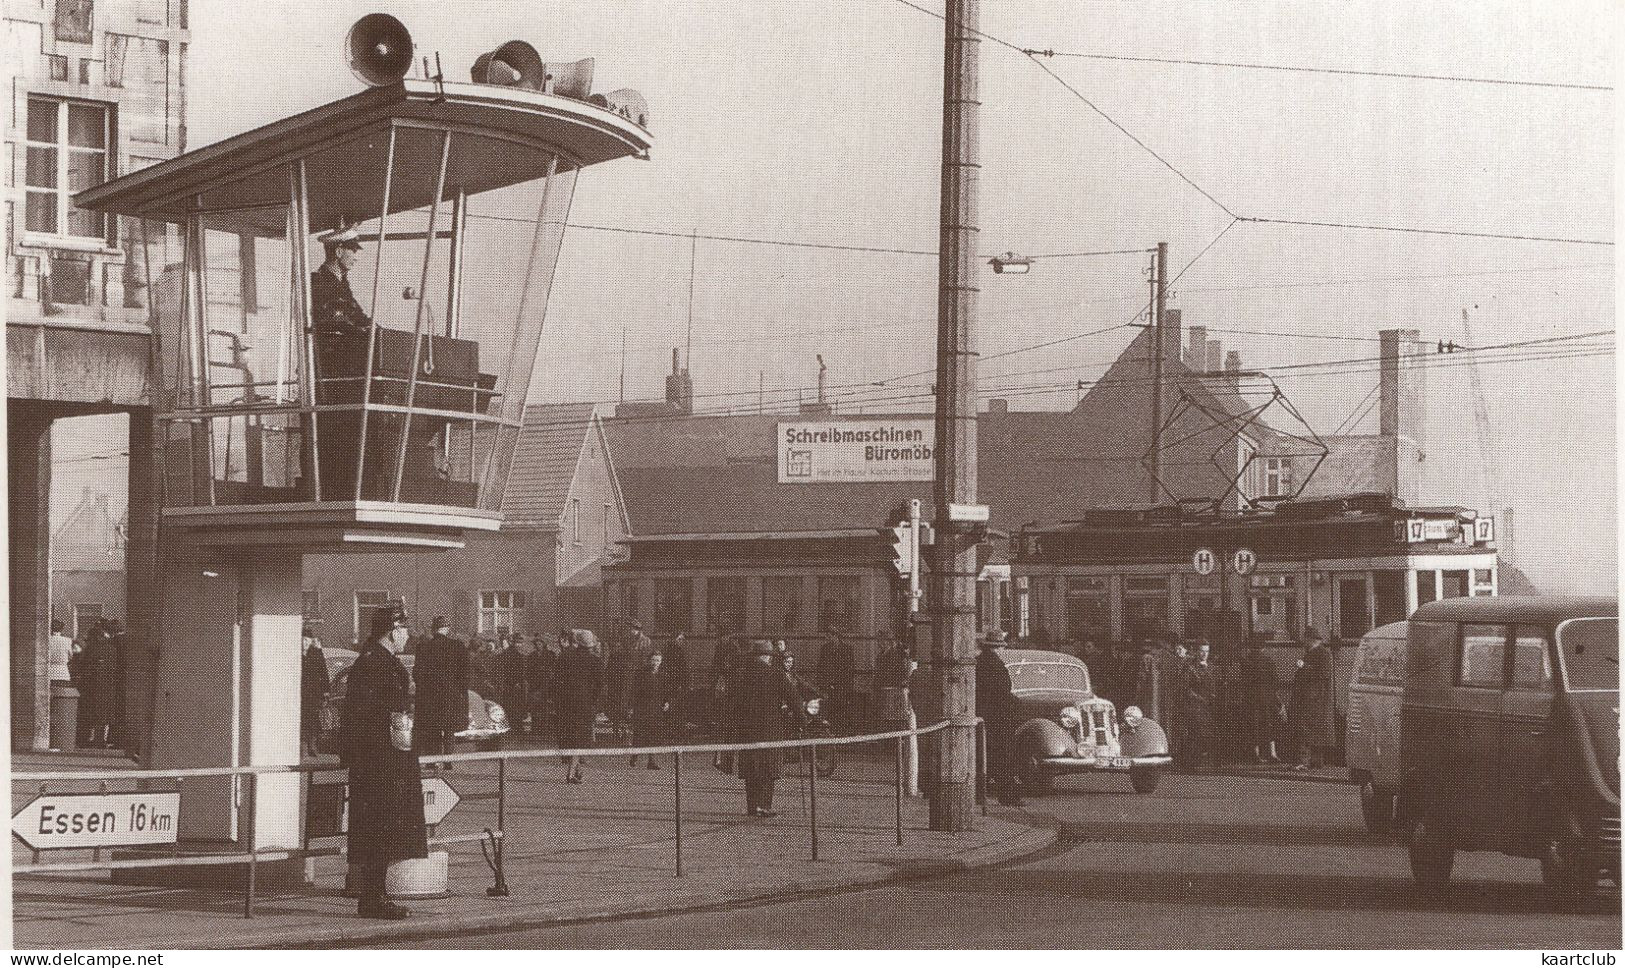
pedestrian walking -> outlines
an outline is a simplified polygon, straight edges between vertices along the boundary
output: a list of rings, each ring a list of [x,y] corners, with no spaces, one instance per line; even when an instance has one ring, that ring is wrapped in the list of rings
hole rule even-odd
[[[314,756],[319,752],[320,738],[323,731],[323,713],[329,697],[331,686],[325,654],[314,626],[305,625],[302,632],[301,675],[301,700],[300,715],[302,754]]]
[[[618,738],[625,739],[630,738],[630,713],[632,680],[653,649],[651,641],[643,632],[641,623],[633,620],[618,643],[612,643],[605,664],[606,683],[605,710]]]
[[[397,921],[408,916],[408,910],[385,899],[385,876],[391,862],[428,856],[421,773],[416,755],[412,752],[411,679],[397,656],[410,635],[404,615],[380,611],[374,614],[370,637],[349,670],[340,747],[341,762],[349,768],[349,857],[355,869],[359,916]]]
[[[1210,645],[1201,641],[1183,670],[1182,685],[1183,708],[1180,716],[1185,732],[1186,760],[1192,770],[1200,769],[1205,758],[1218,766],[1215,745],[1215,711],[1218,701],[1217,676],[1210,662]]]
[[[1186,761],[1186,732],[1183,717],[1185,702],[1182,686],[1188,659],[1188,652],[1183,644],[1164,639],[1155,657],[1158,692],[1161,699],[1161,716],[1156,721],[1163,727],[1168,740],[1170,753],[1176,768],[1182,768]]]
[[[555,693],[559,654],[557,643],[563,640],[562,632],[559,637],[549,641],[547,637],[537,636],[534,642],[535,647],[528,659],[527,675],[530,683],[529,714],[533,732],[554,725],[553,698]]]
[[[661,653],[652,651],[633,679],[630,704],[634,747],[649,747],[665,745],[668,740],[668,718],[671,708],[669,681]],[[655,756],[651,754],[646,757],[646,769],[655,770],[660,768]],[[630,757],[630,765],[636,768],[639,757],[634,755]]]
[[[1308,644],[1298,675],[1301,680],[1301,712],[1298,716],[1299,732],[1298,762],[1294,769],[1305,770],[1324,766],[1336,741],[1334,688],[1333,683],[1333,655],[1318,632],[1311,629]]]
[[[758,639],[751,646],[752,661],[740,670],[728,689],[735,737],[739,743],[769,742],[795,738],[802,716],[801,701],[789,674],[775,665],[772,642]],[[782,775],[783,749],[774,748],[763,750],[743,750],[739,755],[739,775],[745,782],[747,815],[766,818],[778,816],[772,808],[776,782]]]
[[[822,694],[827,697],[831,708],[826,717],[832,724],[838,722],[843,726],[851,725],[855,713],[853,699],[855,692],[855,662],[852,646],[838,628],[831,628],[826,635],[814,675],[815,683]]]
[[[1250,641],[1248,650],[1242,660],[1240,673],[1243,708],[1243,726],[1256,763],[1279,762],[1274,736],[1279,699],[1278,694],[1279,682],[1274,662],[1264,653],[1260,641],[1255,638]]]
[[[559,725],[559,745],[565,749],[587,749],[595,745],[594,728],[605,687],[605,667],[603,659],[596,654],[596,638],[588,629],[571,630],[568,646],[561,652],[555,698]],[[583,774],[579,757],[564,758],[567,783],[583,783]]]
[[[1001,803],[1012,806],[1022,805],[1024,800],[1017,786],[1015,736],[1020,714],[1008,669],[997,651],[1007,643],[1007,636],[1002,630],[994,629],[983,638],[976,663],[975,694],[976,714],[983,718],[988,781]]]
[[[433,635],[418,647],[412,672],[416,686],[414,749],[420,755],[444,755],[453,752],[454,734],[468,728],[469,655],[463,643],[451,636],[451,622],[444,616],[436,616],[432,623]],[[451,769],[451,764],[444,764],[445,769]]]
[[[84,648],[80,654],[75,684],[81,694],[78,712],[78,746],[83,747],[110,747],[110,730],[112,722],[115,663],[112,640],[107,620],[98,620],[87,633]]]

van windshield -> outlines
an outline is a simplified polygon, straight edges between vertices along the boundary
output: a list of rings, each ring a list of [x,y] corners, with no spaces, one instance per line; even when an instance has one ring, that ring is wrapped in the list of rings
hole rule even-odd
[[[1620,686],[1618,652],[1619,635],[1617,618],[1588,618],[1566,622],[1558,629],[1558,644],[1563,658],[1569,690],[1618,690]]]

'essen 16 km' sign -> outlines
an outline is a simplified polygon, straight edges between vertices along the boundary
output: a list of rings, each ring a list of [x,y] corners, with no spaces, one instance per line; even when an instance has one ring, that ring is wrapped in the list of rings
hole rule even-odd
[[[935,424],[929,419],[887,419],[881,418],[777,423],[778,482],[784,484],[809,483],[894,481],[930,481],[934,479]]]
[[[118,794],[64,794],[40,796],[29,802],[13,818],[12,833],[27,846],[36,850],[174,843],[177,837],[180,796],[178,792]]]

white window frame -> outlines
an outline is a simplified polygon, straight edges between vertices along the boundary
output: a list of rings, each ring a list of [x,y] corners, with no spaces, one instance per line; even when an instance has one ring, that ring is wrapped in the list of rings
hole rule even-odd
[[[525,607],[526,596],[522,591],[510,589],[483,589],[478,592],[477,634],[495,634],[501,627],[513,632],[518,630],[517,619]]]
[[[1264,462],[1264,496],[1273,497],[1286,497],[1292,487],[1292,477],[1290,459],[1282,457],[1267,457]]]
[[[101,250],[113,247],[111,236],[113,220],[104,213],[93,213],[103,220],[100,235],[75,235],[68,232],[72,193],[69,185],[68,164],[71,153],[100,154],[103,160],[103,183],[115,177],[114,161],[117,150],[113,120],[116,105],[112,103],[31,93],[25,101],[51,103],[57,105],[56,139],[54,143],[38,142],[28,138],[27,117],[29,105],[25,103],[22,130],[24,147],[23,175],[22,239],[25,245],[46,243],[68,248]],[[97,149],[70,146],[68,142],[68,113],[70,103],[102,110],[104,147]],[[56,153],[56,184],[54,188],[33,187],[27,183],[27,148],[53,149]],[[55,231],[43,232],[28,228],[27,196],[53,194],[57,200]]]

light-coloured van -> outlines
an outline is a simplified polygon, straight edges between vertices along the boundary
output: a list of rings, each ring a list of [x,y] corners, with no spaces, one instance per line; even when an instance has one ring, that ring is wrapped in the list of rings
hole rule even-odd
[[[1401,621],[1376,628],[1363,636],[1357,650],[1350,683],[1346,717],[1345,758],[1353,782],[1359,785],[1362,813],[1367,829],[1374,833],[1388,832],[1396,818],[1396,804],[1400,781],[1400,729],[1403,700],[1408,622]]]

